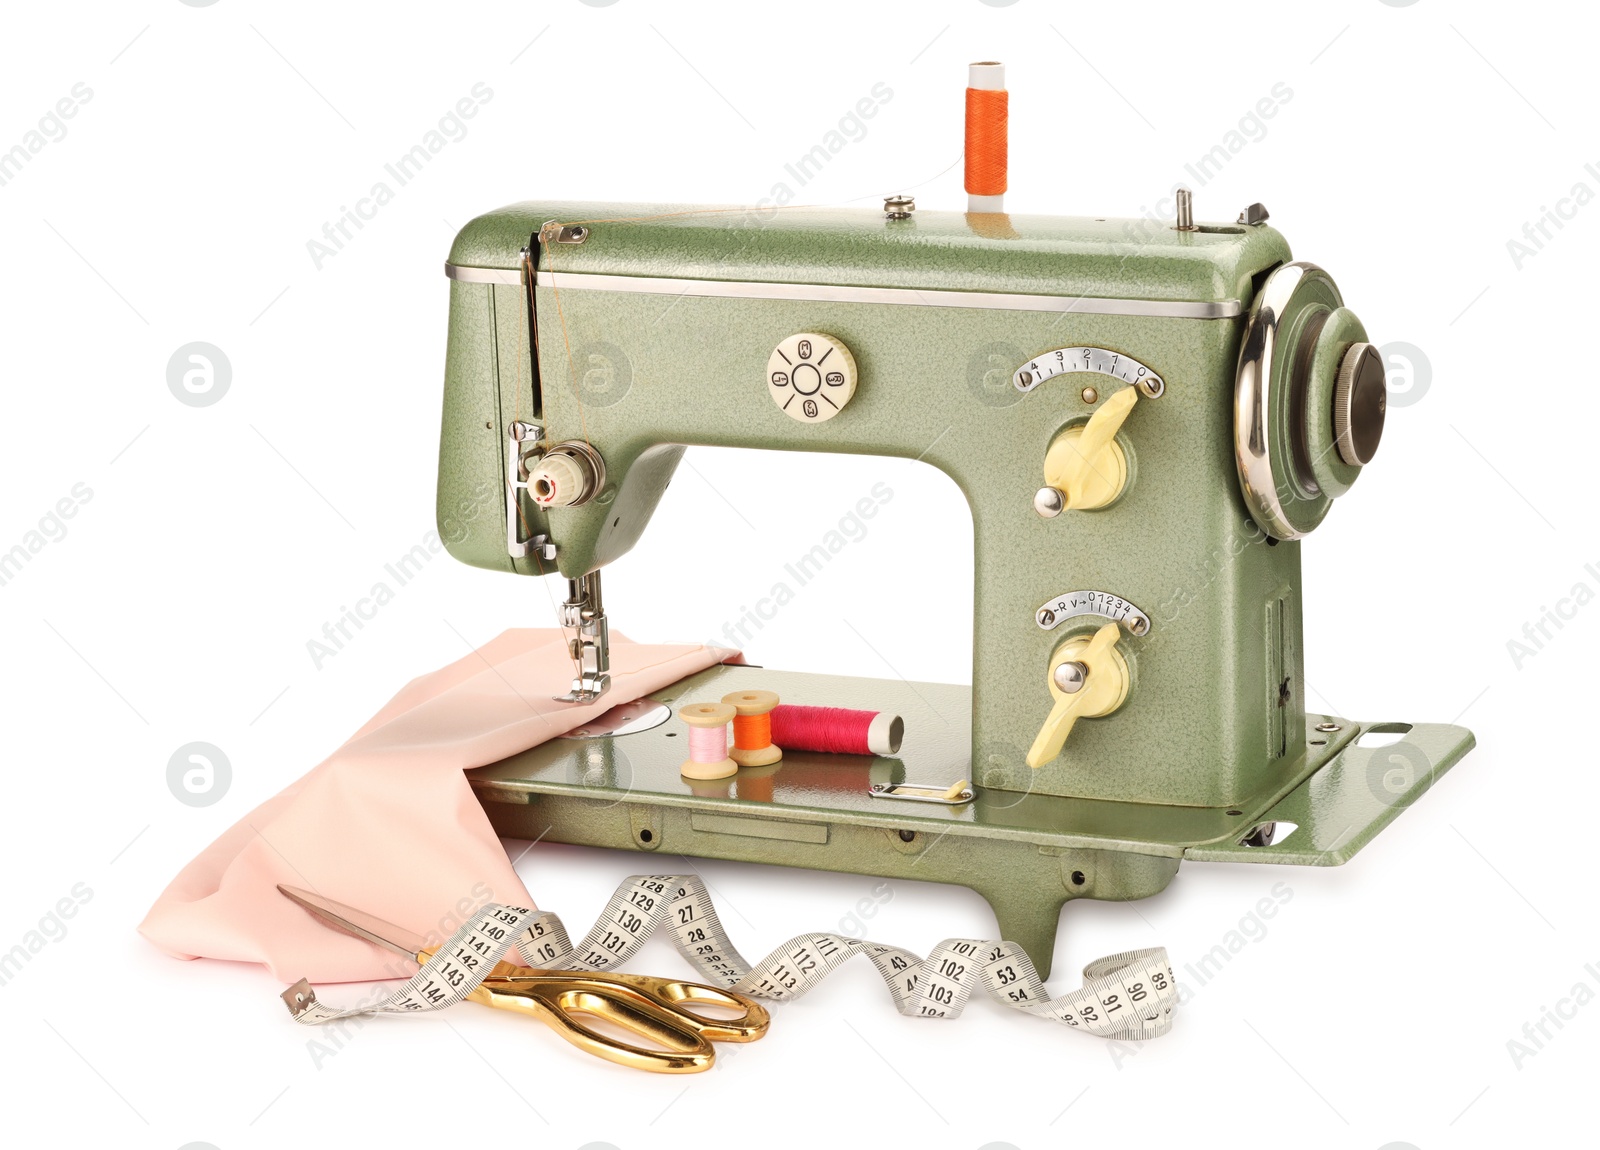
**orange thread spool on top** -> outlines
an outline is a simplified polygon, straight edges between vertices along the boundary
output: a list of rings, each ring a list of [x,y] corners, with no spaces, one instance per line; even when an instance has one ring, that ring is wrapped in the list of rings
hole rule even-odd
[[[965,189],[971,197],[1001,197],[1007,189],[1008,147],[1008,93],[1004,88],[1004,67],[998,63],[984,62],[971,65],[969,69],[969,85],[966,92],[965,147]],[[1000,210],[1000,204],[981,205],[993,210]],[[980,210],[980,204],[971,209]]]
[[[727,754],[741,766],[749,767],[769,765],[778,762],[782,756],[782,751],[771,743],[771,712],[779,703],[779,696],[774,692],[762,690],[733,691],[723,697],[722,702],[735,708],[735,715],[733,719],[734,745]]]

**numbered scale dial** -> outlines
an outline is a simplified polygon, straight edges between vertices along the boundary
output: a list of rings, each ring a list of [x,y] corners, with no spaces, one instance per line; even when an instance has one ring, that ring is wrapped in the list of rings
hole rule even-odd
[[[1013,383],[1018,391],[1027,393],[1057,375],[1074,372],[1087,372],[1109,376],[1140,387],[1142,393],[1152,398],[1161,394],[1164,389],[1164,381],[1146,365],[1126,355],[1099,347],[1072,346],[1045,352],[1014,372]]]
[[[853,355],[844,343],[828,335],[817,333],[797,333],[782,341],[771,354],[767,367],[767,384],[772,401],[788,416],[803,423],[821,423],[838,414],[853,397],[857,383],[857,370]]]

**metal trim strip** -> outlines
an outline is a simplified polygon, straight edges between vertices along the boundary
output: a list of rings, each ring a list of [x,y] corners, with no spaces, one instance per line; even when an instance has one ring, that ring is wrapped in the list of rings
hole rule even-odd
[[[518,285],[522,283],[521,271],[517,269],[494,269],[456,265],[446,262],[444,268],[447,278],[458,282],[509,285]]]
[[[883,287],[713,280],[592,274],[541,270],[536,278],[538,286],[569,290],[595,290],[662,295],[785,300],[807,302],[854,302],[911,306],[956,307],[996,310],[1189,319],[1227,319],[1242,315],[1242,303],[1236,299],[1213,301],[1172,301]],[[520,271],[463,267],[446,263],[446,275],[462,283],[521,284]]]

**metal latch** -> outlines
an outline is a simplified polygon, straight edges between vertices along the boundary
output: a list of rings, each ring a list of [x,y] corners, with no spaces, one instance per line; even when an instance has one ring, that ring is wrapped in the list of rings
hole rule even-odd
[[[507,550],[510,557],[517,558],[533,557],[548,561],[555,560],[557,553],[556,545],[544,534],[537,534],[525,539],[522,534],[523,520],[520,495],[529,490],[529,478],[522,449],[524,443],[537,441],[543,436],[543,427],[524,421],[512,421],[507,430],[506,497],[507,531]]]
[[[906,782],[882,784],[876,783],[870,785],[868,792],[871,797],[935,803],[943,805],[958,805],[971,801],[976,794],[968,781],[963,780],[952,786]]]

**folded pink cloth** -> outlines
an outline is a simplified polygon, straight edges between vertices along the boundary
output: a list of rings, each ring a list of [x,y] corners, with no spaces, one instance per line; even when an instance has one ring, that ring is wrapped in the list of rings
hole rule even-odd
[[[611,691],[588,706],[554,702],[552,696],[568,689],[574,667],[559,629],[507,631],[467,657],[409,683],[330,758],[240,820],[182,870],[155,902],[139,929],[154,945],[179,958],[207,957],[262,962],[283,981],[376,980],[409,973],[395,956],[320,925],[275,890],[278,883],[306,888],[443,942],[475,908],[489,901],[535,907],[462,774],[561,735],[622,702],[639,698],[737,654],[703,646],[642,645],[611,636]]]

